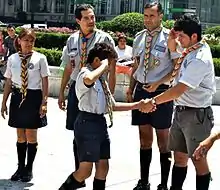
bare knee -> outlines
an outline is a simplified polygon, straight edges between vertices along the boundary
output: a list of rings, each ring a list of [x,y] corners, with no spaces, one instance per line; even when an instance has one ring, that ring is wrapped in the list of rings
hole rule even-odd
[[[162,130],[156,130],[157,137],[157,141],[159,150],[161,153],[165,153],[168,152],[168,141],[169,129],[166,129]]]
[[[81,182],[82,181],[83,181],[91,176],[92,173],[93,163],[85,162],[81,162],[79,168],[75,173],[74,171],[74,176],[76,179],[76,180]]]
[[[141,125],[143,126],[139,126],[139,134],[141,149],[148,149],[152,148],[153,138],[153,129],[151,125]]]
[[[209,169],[207,159],[205,156],[204,158],[202,158],[198,160],[192,159],[193,163],[194,164],[197,175],[207,175],[205,174],[209,173]]]
[[[109,170],[109,164],[108,160],[99,160],[98,164],[97,162],[96,165],[96,169],[95,178],[98,179],[105,180]]]
[[[22,143],[26,142],[27,141],[25,131],[25,129],[17,129],[17,142]]]
[[[36,143],[37,141],[37,129],[26,129],[26,136],[28,143]]]
[[[177,167],[186,167],[188,163],[188,155],[184,153],[178,152],[174,152],[174,156],[175,164]]]

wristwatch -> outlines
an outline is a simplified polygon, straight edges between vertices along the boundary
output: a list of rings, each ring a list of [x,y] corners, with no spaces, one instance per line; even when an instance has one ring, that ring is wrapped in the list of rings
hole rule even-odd
[[[152,98],[151,101],[154,106],[158,105],[156,103],[156,102],[155,98]]]

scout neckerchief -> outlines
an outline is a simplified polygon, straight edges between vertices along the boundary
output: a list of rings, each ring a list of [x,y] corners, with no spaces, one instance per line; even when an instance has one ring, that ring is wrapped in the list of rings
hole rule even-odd
[[[192,46],[188,48],[183,51],[181,57],[180,57],[175,65],[173,70],[172,73],[170,80],[170,84],[171,86],[173,82],[178,73],[181,66],[181,64],[186,56],[191,52],[195,50],[196,50],[204,45],[205,41],[206,40],[201,40],[200,42],[195,44]]]
[[[21,60],[21,80],[22,82],[20,91],[22,94],[22,98],[21,102],[19,106],[19,108],[25,99],[27,94],[28,80],[28,62],[31,57],[33,53],[34,52],[27,53],[29,54],[24,55],[20,52],[18,52],[19,56]]]
[[[146,34],[146,41],[145,54],[144,61],[145,71],[145,75],[146,75],[149,69],[150,57],[150,55],[152,43],[154,36],[158,35],[161,32],[162,28],[161,26],[152,31],[148,31],[150,30],[146,29],[147,36]],[[155,65],[156,67],[158,63],[157,61],[153,61],[153,68]]]
[[[112,127],[113,125],[113,109],[111,97],[111,94],[107,86],[107,84],[106,80],[102,77],[99,78],[104,92],[106,100],[107,110],[109,115],[110,121],[110,126],[108,127]]]
[[[79,34],[82,45],[81,43],[81,49],[80,64],[80,68],[84,67],[86,65],[87,57],[87,43],[89,39],[93,34],[93,32],[90,33],[85,36],[83,34],[81,30]]]

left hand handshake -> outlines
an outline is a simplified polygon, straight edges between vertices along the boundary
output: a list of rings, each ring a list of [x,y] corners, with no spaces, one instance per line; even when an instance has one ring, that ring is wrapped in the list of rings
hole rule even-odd
[[[138,107],[139,111],[144,112],[142,113],[147,113],[152,112],[156,110],[156,108],[155,104],[153,104],[151,99],[144,99],[146,100],[141,100],[139,103]]]

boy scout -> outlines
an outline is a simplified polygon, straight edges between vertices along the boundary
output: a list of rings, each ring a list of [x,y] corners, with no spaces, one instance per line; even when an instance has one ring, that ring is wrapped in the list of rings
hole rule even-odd
[[[60,190],[71,190],[80,188],[82,182],[91,175],[93,163],[96,163],[96,172],[93,184],[93,190],[104,190],[106,178],[108,171],[108,160],[110,157],[110,143],[106,121],[104,115],[107,111],[109,115],[111,127],[113,123],[112,110],[123,111],[134,109],[138,109],[141,105],[142,101],[133,103],[119,103],[115,102],[113,97],[103,76],[105,72],[109,69],[112,59],[117,59],[117,54],[113,48],[113,47],[104,43],[98,43],[90,50],[87,61],[87,67],[83,67],[78,76],[76,82],[76,94],[79,101],[79,109],[80,111],[75,122],[74,131],[76,141],[78,148],[78,153],[80,162],[79,169],[69,176],[60,188]]]
[[[176,107],[174,116],[174,120],[170,131],[169,140],[169,148],[174,151],[174,158],[175,162],[173,167],[172,176],[172,183],[171,190],[181,190],[185,179],[186,178],[188,158],[191,158],[196,170],[196,190],[208,190],[210,181],[210,173],[207,161],[206,155],[198,160],[193,158],[193,154],[199,143],[208,137],[214,124],[213,112],[211,107],[213,94],[215,91],[215,78],[214,67],[210,47],[201,38],[202,31],[200,23],[196,17],[183,15],[184,16],[175,22],[174,30],[179,32],[178,36],[180,43],[183,48],[186,48],[179,59],[173,71],[171,81],[176,77],[174,87],[159,95],[153,98],[150,102],[146,104],[146,109],[140,110],[146,112],[152,107],[152,103],[158,106],[163,103],[171,100],[175,100]]]
[[[87,4],[81,4],[76,8],[75,12],[76,22],[80,25],[80,30],[76,32],[70,36],[67,42],[67,49],[62,56],[62,61],[67,64],[65,68],[60,89],[59,97],[58,102],[60,109],[64,110],[66,109],[64,92],[67,84],[70,78],[73,81],[69,91],[68,97],[67,112],[66,128],[73,131],[73,126],[77,115],[79,110],[78,109],[78,101],[75,92],[75,81],[80,69],[84,64],[86,60],[88,51],[93,47],[95,43],[100,42],[104,42],[110,44],[114,47],[115,45],[113,40],[110,35],[106,33],[99,30],[95,29],[95,15],[92,6]],[[113,63],[110,70],[109,75],[109,83],[111,92],[114,93],[115,81],[116,81],[115,76],[115,63]],[[77,154],[77,147],[75,141],[74,140],[74,144],[75,168],[77,169],[79,165]],[[81,185],[84,186],[84,184]]]
[[[144,98],[150,98],[168,89],[169,85],[168,81],[173,67],[173,61],[180,56],[176,51],[176,42],[169,30],[161,26],[162,18],[163,16],[161,4],[156,2],[145,4],[144,13],[144,21],[146,29],[138,33],[134,41],[133,50],[133,57],[140,58],[138,68],[133,70],[133,75],[131,78],[130,86],[127,93],[128,101],[138,101]],[[167,190],[167,182],[169,174],[171,162],[170,160],[171,154],[167,148],[168,134],[171,123],[173,108],[173,102],[171,101],[159,106],[155,112],[147,114],[144,114],[137,110],[132,110],[132,125],[139,125],[140,143],[140,168],[141,178],[134,190],[150,190],[150,185],[148,180],[149,176],[149,169],[152,157],[153,128],[156,128],[157,140],[160,153],[161,175],[161,182],[158,186],[158,190]],[[147,86],[147,91],[143,90],[143,86]],[[131,97],[134,93],[134,98]]]

